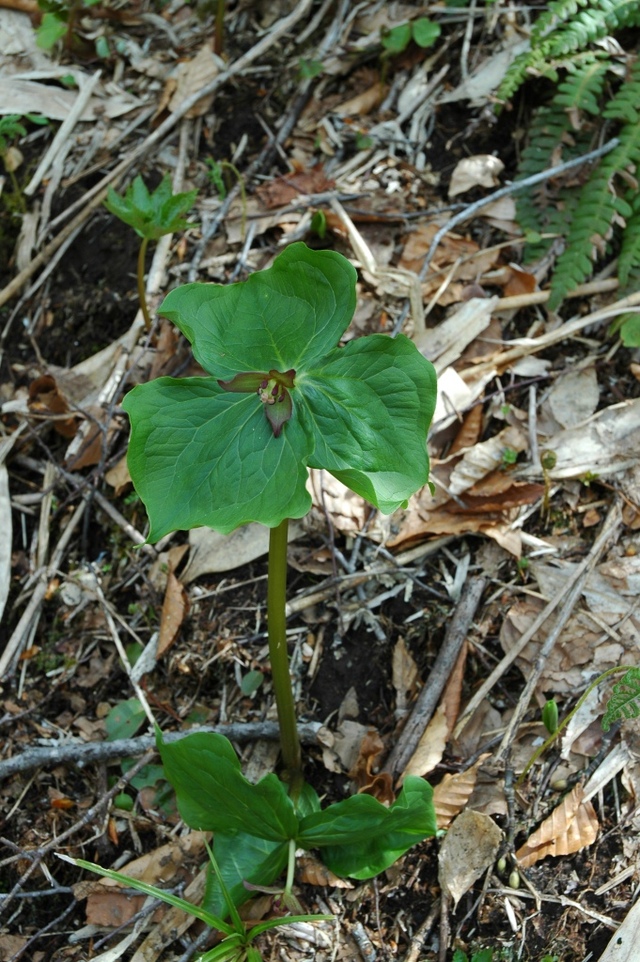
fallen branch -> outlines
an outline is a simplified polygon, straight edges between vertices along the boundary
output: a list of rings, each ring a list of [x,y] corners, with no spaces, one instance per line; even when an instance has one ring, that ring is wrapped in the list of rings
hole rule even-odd
[[[139,756],[155,746],[155,738],[151,734],[138,737],[101,742],[83,743],[64,743],[41,748],[31,748],[20,754],[0,762],[0,781],[16,774],[30,771],[45,766],[49,767],[70,762],[80,767],[97,762],[107,762],[118,758]],[[275,740],[279,739],[279,729],[275,722],[259,722],[255,723],[232,723],[224,725],[199,727],[186,732],[168,733],[162,735],[166,743],[176,741],[188,734],[207,732],[223,734],[233,742],[244,743],[258,739]],[[318,744],[318,732],[323,726],[318,721],[298,725],[300,740],[306,744]]]
[[[472,580],[466,585],[447,629],[444,640],[428,678],[418,697],[407,722],[385,765],[385,770],[396,776],[403,771],[413,755],[442,694],[474,617],[487,580],[481,577]]]

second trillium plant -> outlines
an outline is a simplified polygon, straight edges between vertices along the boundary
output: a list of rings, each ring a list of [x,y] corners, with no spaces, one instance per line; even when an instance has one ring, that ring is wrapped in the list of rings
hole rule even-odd
[[[245,885],[270,886],[287,867],[284,898],[290,902],[295,848],[320,849],[327,866],[337,873],[363,879],[381,872],[417,842],[437,831],[430,787],[424,780],[410,776],[390,809],[369,795],[356,795],[322,810],[316,792],[304,782],[287,655],[285,627],[287,522],[305,515],[312,504],[306,485],[309,467],[325,469],[385,514],[395,510],[428,481],[427,433],[436,401],[436,379],[432,366],[405,336],[370,335],[338,345],[352,318],[356,302],[356,272],[347,260],[333,251],[316,252],[295,243],[278,256],[271,267],[233,285],[189,284],[171,292],[158,310],[191,341],[194,356],[209,376],[178,379],[164,377],[136,387],[122,401],[132,423],[128,468],[149,515],[151,543],[174,530],[208,526],[224,534],[248,522],[260,522],[271,528],[267,603],[270,659],[280,727],[283,771],[253,785],[245,779],[231,744],[219,735],[193,734],[167,745],[158,732],[158,746],[184,821],[193,828],[212,831],[220,876],[211,871],[204,904],[211,912],[225,912],[224,887],[237,905],[252,895]]]

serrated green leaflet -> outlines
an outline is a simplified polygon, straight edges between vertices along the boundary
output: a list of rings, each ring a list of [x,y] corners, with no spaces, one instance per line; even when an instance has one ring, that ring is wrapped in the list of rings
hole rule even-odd
[[[287,517],[301,518],[311,506],[306,487],[307,467],[325,468],[386,514],[396,509],[427,481],[429,465],[425,440],[435,404],[436,389],[434,369],[407,338],[373,335],[337,347],[355,309],[355,272],[346,259],[333,252],[313,252],[302,244],[293,244],[279,256],[270,269],[252,275],[247,281],[227,286],[208,284],[187,285],[169,294],[158,311],[182,329],[209,378],[162,379],[136,387],[122,402],[133,423],[128,459],[131,476],[150,516],[152,543],[173,530],[206,525],[225,533],[252,520],[274,528]]]

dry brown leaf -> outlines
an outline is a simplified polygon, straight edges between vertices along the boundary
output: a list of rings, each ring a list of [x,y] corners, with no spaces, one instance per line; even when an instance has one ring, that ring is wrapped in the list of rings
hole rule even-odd
[[[295,171],[291,173],[279,176],[257,188],[256,193],[266,208],[270,209],[285,206],[295,200],[302,194],[313,194],[331,190],[336,182],[327,178],[322,164],[317,164],[311,168]]]
[[[333,113],[341,117],[350,116],[363,116],[371,112],[383,99],[385,92],[385,88],[383,84],[378,81],[360,93],[346,101],[344,101],[333,108]]]
[[[185,588],[173,572],[168,572],[167,584],[162,608],[157,651],[157,657],[161,657],[171,646],[175,641],[181,625],[189,610],[189,600]]]
[[[419,675],[418,666],[407,648],[403,637],[399,636],[398,640],[393,650],[392,659],[392,683],[396,693],[396,708],[398,712],[404,712],[407,704],[407,695],[413,694]]]
[[[346,880],[339,877],[329,869],[317,858],[309,853],[296,859],[296,878],[299,883],[320,887],[331,887],[345,889],[353,889],[353,884]]]
[[[210,83],[219,73],[218,63],[207,41],[200,49],[195,57],[178,65],[171,80],[173,88],[168,104],[169,111],[173,112],[179,108],[183,101]],[[215,95],[211,94],[199,100],[187,113],[185,117],[192,118],[204,115],[210,108]]]
[[[470,768],[463,772],[452,774],[445,774],[442,780],[434,789],[433,800],[439,829],[447,828],[451,822],[465,807],[475,788],[479,769],[483,762],[490,756],[485,752]]]
[[[442,759],[450,731],[445,712],[444,704],[441,702],[432,717],[421,737],[415,751],[406,766],[401,776],[402,780],[408,775],[422,776],[431,772]]]
[[[537,283],[536,276],[511,263],[508,269],[508,276],[503,289],[503,293],[505,297],[515,296],[525,294],[529,294],[537,290],[538,285]]]
[[[592,844],[597,836],[599,825],[595,811],[590,801],[583,801],[583,787],[577,784],[573,789],[562,801],[516,853],[516,858],[522,867],[526,868],[549,856],[561,856],[575,853]]]
[[[109,485],[113,486],[116,497],[121,496],[127,489],[132,482],[127,463],[127,458],[125,454],[105,475],[105,479]]]
[[[78,422],[74,416],[67,418],[59,417],[71,412],[66,399],[60,391],[54,377],[47,374],[36,378],[29,386],[28,407],[31,412],[40,416],[53,416],[53,426],[57,433],[67,438],[73,438],[77,432]]]
[[[454,911],[460,899],[483,873],[495,861],[502,838],[502,832],[493,820],[489,816],[473,811],[464,811],[455,820],[449,829],[440,849],[438,878],[442,889],[454,901]]]
[[[448,194],[450,198],[465,192],[477,186],[492,188],[498,186],[500,175],[504,169],[504,164],[499,158],[489,154],[485,154],[462,158],[456,165],[451,176]]]
[[[457,454],[465,449],[472,447],[480,438],[483,426],[484,415],[482,405],[478,404],[471,408],[464,417],[462,424],[453,441],[449,451],[450,456]]]

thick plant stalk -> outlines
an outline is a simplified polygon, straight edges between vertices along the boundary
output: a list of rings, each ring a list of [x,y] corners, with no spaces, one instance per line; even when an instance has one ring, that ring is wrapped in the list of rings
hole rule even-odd
[[[280,731],[281,749],[286,778],[290,785],[291,794],[295,801],[302,784],[302,774],[301,751],[296,722],[295,706],[290,676],[286,636],[286,618],[285,614],[287,565],[288,519],[284,519],[277,527],[270,529],[267,600],[268,636],[271,667]]]
[[[146,236],[142,241],[139,251],[137,269],[137,282],[139,301],[147,332],[151,329],[152,323],[147,304],[144,277],[145,256],[149,240]]]

